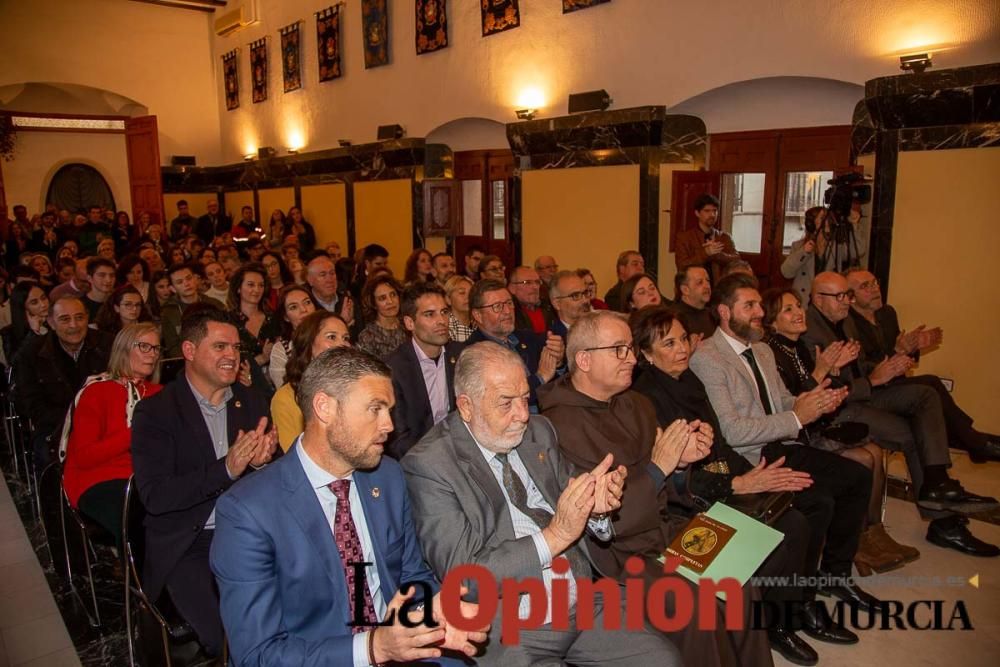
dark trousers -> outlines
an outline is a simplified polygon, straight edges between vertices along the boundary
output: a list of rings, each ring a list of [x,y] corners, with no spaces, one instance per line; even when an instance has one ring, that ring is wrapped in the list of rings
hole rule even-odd
[[[81,512],[104,528],[113,536],[116,545],[120,551],[122,544],[122,519],[125,489],[128,479],[117,479],[98,483],[84,491],[78,501],[78,508]]]
[[[796,444],[771,443],[762,449],[762,454],[771,462],[784,455],[787,467],[810,474],[814,483],[808,489],[796,493],[793,506],[806,517],[809,525],[809,542],[806,554],[805,576],[814,576],[820,564],[825,571],[838,576],[849,576],[871,494],[871,473],[865,466],[835,454]]]
[[[791,581],[797,576],[806,576],[806,561],[809,551],[811,531],[809,521],[803,513],[794,507],[791,507],[770,526],[784,534],[783,540],[754,573],[755,577],[763,578],[772,577],[783,577]],[[774,616],[773,609],[784,610],[786,603],[804,601],[805,595],[802,586],[790,584],[783,586],[760,587],[762,599],[766,602],[774,603],[774,607],[767,605],[763,606],[765,623],[768,628],[785,625],[785,620],[780,613]]]
[[[199,641],[209,655],[214,656],[221,655],[224,642],[224,632],[220,614],[220,602],[217,586],[209,564],[209,554],[214,530],[203,530],[167,577],[166,587],[177,610],[197,634]]]
[[[988,438],[982,433],[973,428],[973,418],[959,407],[938,376],[932,375],[919,375],[897,379],[893,384],[910,385],[919,385],[932,389],[937,395],[941,405],[949,444],[953,447],[967,451],[982,451],[985,447]]]

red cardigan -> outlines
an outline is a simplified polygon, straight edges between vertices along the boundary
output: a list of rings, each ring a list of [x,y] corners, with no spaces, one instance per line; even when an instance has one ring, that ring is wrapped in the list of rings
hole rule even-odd
[[[117,381],[103,381],[94,383],[85,388],[73,413],[73,422],[67,446],[63,483],[71,505],[76,508],[80,496],[88,489],[101,482],[117,479],[127,479],[133,472],[130,451],[131,430],[126,421],[127,389]],[[162,385],[143,381],[138,386],[141,395],[145,398],[156,394],[162,389]]]

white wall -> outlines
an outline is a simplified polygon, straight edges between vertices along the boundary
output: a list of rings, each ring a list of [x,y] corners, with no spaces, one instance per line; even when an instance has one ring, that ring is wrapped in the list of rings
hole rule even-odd
[[[167,165],[172,154],[196,154],[200,164],[219,163],[219,121],[215,77],[210,48],[210,16],[204,13],[121,0],[0,0],[0,25],[3,31],[3,47],[0,51],[0,86],[32,82],[69,83],[103,89],[137,101],[158,117],[161,161]],[[77,108],[53,108],[48,112],[81,113]]]
[[[258,145],[285,147],[293,133],[302,133],[308,150],[334,147],[339,137],[359,143],[374,140],[377,125],[399,123],[418,138],[458,118],[482,118],[511,123],[523,89],[536,86],[544,97],[540,118],[565,114],[567,94],[605,87],[612,95],[615,109],[643,105],[673,106],[730,83],[773,77],[797,77],[849,82],[847,90],[827,86],[821,99],[802,99],[803,86],[785,81],[780,102],[748,105],[741,97],[724,109],[707,109],[710,130],[850,123],[853,104],[861,95],[859,85],[874,77],[898,74],[898,54],[926,44],[954,43],[957,47],[934,55],[938,68],[1000,61],[1000,17],[995,0],[881,0],[877,3],[781,0],[694,2],[675,0],[619,0],[563,16],[558,0],[521,1],[521,28],[482,38],[478,1],[448,2],[449,48],[417,57],[414,50],[413,3],[409,0],[390,0],[391,64],[366,71],[363,66],[360,1],[343,5],[342,32],[343,78],[319,84],[313,12],[320,6],[310,0],[258,0],[260,23],[228,37],[213,39],[213,65],[221,77],[221,54],[240,45],[241,107],[228,113],[219,99],[223,159],[231,162]],[[282,94],[280,68],[270,67],[269,101],[250,104],[248,43],[267,34],[272,62],[279,45],[278,28],[302,19],[304,89]]]
[[[44,210],[45,196],[52,178],[60,167],[69,163],[83,163],[96,168],[107,182],[112,192],[117,209],[132,212],[124,134],[112,134],[53,132],[20,132],[17,137],[17,146],[14,159],[2,165],[6,199],[9,209],[16,204],[24,204],[31,215]]]

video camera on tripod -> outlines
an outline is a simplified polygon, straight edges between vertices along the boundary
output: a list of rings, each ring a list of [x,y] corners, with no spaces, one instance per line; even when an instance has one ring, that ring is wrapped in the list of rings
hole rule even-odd
[[[852,172],[834,178],[828,181],[829,188],[824,192],[825,214],[822,225],[817,226],[815,220],[806,221],[806,231],[809,237],[817,238],[821,233],[826,241],[822,259],[822,266],[838,271],[844,270],[854,265],[860,257],[854,226],[849,220],[854,204],[868,204],[872,197],[871,179],[860,173]]]

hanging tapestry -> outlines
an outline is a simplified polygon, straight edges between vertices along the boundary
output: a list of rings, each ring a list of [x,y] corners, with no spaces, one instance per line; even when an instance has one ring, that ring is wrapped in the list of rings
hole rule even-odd
[[[513,28],[518,27],[520,23],[518,0],[481,0],[482,26],[482,35],[487,36]]]
[[[319,82],[335,79],[341,77],[340,40],[340,26],[339,5],[328,8],[316,13],[317,27],[317,36],[319,63]]]
[[[235,49],[222,56],[224,72],[224,90],[227,110],[232,110],[238,108],[239,103],[238,62],[238,49]]]
[[[611,1],[609,0],[562,0],[564,14],[606,3]]]
[[[301,85],[301,73],[299,27],[301,23],[297,22],[278,30],[281,36],[281,57],[284,88],[285,93],[299,89]]]
[[[252,103],[264,102],[267,98],[267,81],[268,77],[267,66],[267,58],[266,37],[250,44],[250,58],[252,81]]]
[[[448,45],[447,31],[446,0],[416,0],[416,51],[418,55],[442,49]]]
[[[389,60],[388,12],[387,5],[387,0],[362,0],[362,19],[365,69],[372,68],[388,64]]]

